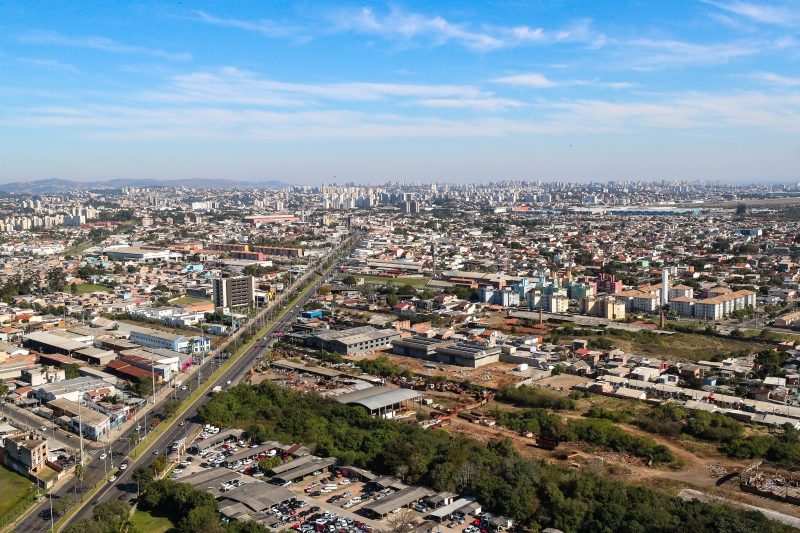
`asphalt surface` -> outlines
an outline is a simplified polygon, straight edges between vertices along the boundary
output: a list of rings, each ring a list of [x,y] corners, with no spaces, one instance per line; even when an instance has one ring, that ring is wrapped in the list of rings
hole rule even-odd
[[[137,492],[136,484],[132,479],[132,472],[136,467],[150,464],[158,454],[168,454],[175,441],[194,434],[202,424],[197,409],[210,400],[212,394],[210,390],[196,399],[180,419],[175,420],[168,426],[162,425],[155,434],[147,437],[148,442],[155,438],[147,450],[137,457],[128,456],[136,424],[127,423],[117,440],[105,445],[84,440],[85,454],[91,455],[93,459],[86,466],[85,479],[103,480],[106,472],[116,470],[123,461],[127,460],[128,466],[126,470],[117,472],[117,480],[107,483],[88,501],[80,502],[81,494],[77,495],[76,505],[85,505],[71,518],[70,523],[91,517],[94,503],[119,498],[125,493],[130,500]],[[271,335],[293,321],[308,301],[315,296],[319,286],[330,279],[330,272],[341,263],[338,259],[293,306],[283,311],[280,317],[252,346],[221,374],[215,375],[212,387],[221,386],[224,390],[236,384],[253,364],[274,341]],[[14,527],[15,533],[41,533],[51,529],[51,521],[39,515],[50,511],[50,501],[46,499]],[[188,380],[192,380],[196,388],[198,383],[197,372],[201,373],[200,384],[206,383],[216,367],[217,357],[207,357],[204,362],[193,370]],[[53,496],[53,501],[62,498],[76,499],[73,489],[74,484],[71,480],[58,488]],[[302,278],[281,297],[288,298],[303,289]],[[171,393],[167,398],[160,400],[152,410],[159,413],[165,402],[175,398]],[[176,390],[177,398],[182,400],[190,395],[191,391]],[[116,458],[110,452],[105,460],[99,460],[99,455],[110,447]],[[30,420],[37,420],[36,428],[44,424],[41,418],[28,413]],[[74,436],[69,445],[76,448],[80,445]],[[146,424],[140,415],[138,422],[144,430]],[[350,252],[357,243],[357,238],[344,255]],[[269,307],[264,317],[270,317]],[[280,305],[280,300],[271,307]],[[91,486],[86,488],[87,493]]]

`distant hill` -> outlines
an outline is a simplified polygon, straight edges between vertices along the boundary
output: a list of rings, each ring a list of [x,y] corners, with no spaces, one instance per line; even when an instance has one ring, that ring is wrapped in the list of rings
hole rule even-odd
[[[118,179],[106,181],[80,182],[58,179],[47,179],[27,182],[13,182],[0,185],[0,192],[38,194],[44,194],[63,193],[78,190],[105,188],[140,187],[182,187],[216,189],[246,188],[255,189],[278,189],[291,186],[276,180],[252,182],[228,180],[196,179],[163,180],[151,179]]]

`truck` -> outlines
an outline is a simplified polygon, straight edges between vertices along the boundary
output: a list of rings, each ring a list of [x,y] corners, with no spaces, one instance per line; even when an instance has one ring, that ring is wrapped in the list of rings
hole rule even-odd
[[[215,394],[222,391],[222,387],[220,386],[216,386],[212,388],[212,394]]]

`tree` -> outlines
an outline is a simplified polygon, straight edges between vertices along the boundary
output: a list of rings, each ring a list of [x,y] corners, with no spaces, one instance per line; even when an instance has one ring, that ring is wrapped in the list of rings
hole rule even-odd
[[[741,216],[743,216],[747,214],[747,205],[743,203],[739,203],[737,206],[736,211],[736,215]]]
[[[344,277],[343,282],[344,284],[350,286],[354,286],[358,283],[355,277],[351,275]]]
[[[53,292],[59,292],[63,289],[65,284],[64,277],[64,272],[62,268],[56,267],[58,268],[53,268],[47,271],[45,279],[48,289]]]
[[[77,284],[74,282],[72,282],[70,286],[70,291],[72,295],[77,295],[78,291]]]
[[[8,385],[3,381],[5,380],[0,379],[0,396],[4,396],[8,394],[9,390],[9,389]]]
[[[153,483],[155,474],[153,468],[141,466],[133,470],[132,479],[138,484],[140,492],[146,492]]]
[[[168,466],[168,460],[166,456],[160,455],[150,464],[152,468],[156,473],[160,473],[164,471]]]
[[[65,379],[72,379],[80,377],[79,368],[78,364],[67,364],[62,366],[65,372]]]
[[[52,503],[52,507],[55,514],[59,515],[63,515],[73,506],[73,502],[68,499],[64,497],[60,497]],[[53,498],[52,493],[49,497]]]
[[[62,533],[106,533],[104,529],[100,523],[92,518],[87,518],[66,526],[62,529]]]
[[[392,294],[388,294],[386,297],[386,304],[392,307],[398,303],[398,298],[396,295]]]
[[[182,402],[178,401],[167,402],[164,406],[163,412],[165,418],[172,418],[179,410],[181,406]]]
[[[119,523],[127,519],[131,511],[131,506],[124,501],[116,500],[109,500],[100,503],[93,508],[93,514],[96,520],[104,524],[106,530],[110,529]]]
[[[412,296],[416,295],[416,289],[412,286],[408,284],[406,284],[398,289],[397,294],[400,295],[408,296]]]
[[[410,509],[403,509],[397,513],[392,514],[386,519],[387,527],[384,531],[387,533],[397,533],[407,528],[410,523],[417,519],[415,515]]]
[[[82,483],[85,473],[85,468],[83,464],[79,462],[75,465],[74,470],[74,474]]]
[[[273,456],[260,460],[258,464],[260,469],[265,472],[266,472],[279,465],[282,464],[281,458],[277,456]]]

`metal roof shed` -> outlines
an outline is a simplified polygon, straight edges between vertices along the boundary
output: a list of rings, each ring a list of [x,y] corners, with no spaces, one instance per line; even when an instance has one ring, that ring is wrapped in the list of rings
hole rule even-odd
[[[409,401],[414,401],[422,396],[419,392],[409,389],[392,389],[392,390],[354,401],[346,402],[351,405],[360,405],[366,408],[372,413],[377,411],[386,410],[394,406],[403,404]]]
[[[434,510],[427,515],[440,522],[469,504],[475,502],[475,497],[464,497],[450,504]]]
[[[308,462],[296,468],[287,471],[279,475],[275,475],[275,479],[283,481],[293,481],[299,478],[303,478],[311,474],[316,471],[324,470],[334,465],[336,462],[336,458],[317,458],[320,460]]]
[[[434,494],[434,491],[424,487],[413,486],[402,490],[386,498],[377,501],[373,500],[361,508],[371,515],[378,517],[382,517],[388,514],[394,509],[404,507]]]

